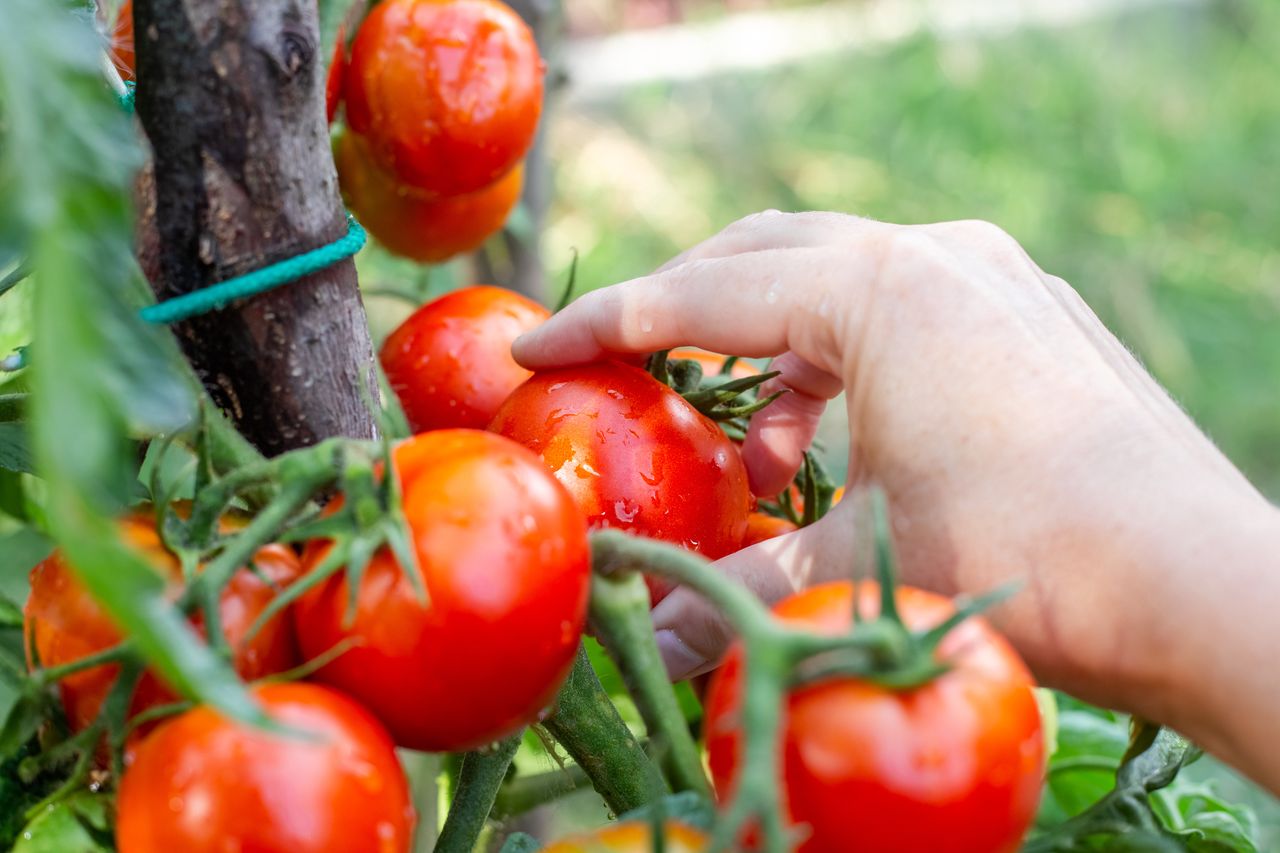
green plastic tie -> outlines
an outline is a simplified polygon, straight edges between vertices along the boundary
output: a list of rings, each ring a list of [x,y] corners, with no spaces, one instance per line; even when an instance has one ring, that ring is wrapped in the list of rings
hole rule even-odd
[[[139,313],[144,321],[155,324],[169,324],[224,308],[232,301],[263,293],[317,272],[356,254],[366,244],[367,234],[353,216],[347,214],[348,229],[345,235],[329,244],[213,285],[143,308]]]

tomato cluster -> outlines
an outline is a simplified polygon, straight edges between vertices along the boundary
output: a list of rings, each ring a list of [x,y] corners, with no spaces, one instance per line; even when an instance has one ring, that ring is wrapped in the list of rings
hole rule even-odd
[[[530,30],[514,11],[498,0],[385,0],[369,11],[346,52],[341,35],[330,68],[326,96],[330,122],[343,101],[348,129],[338,141],[337,159],[341,187],[351,210],[389,251],[423,262],[438,262],[474,249],[502,226],[519,199],[523,178],[522,161],[533,141],[542,107],[544,67]]]

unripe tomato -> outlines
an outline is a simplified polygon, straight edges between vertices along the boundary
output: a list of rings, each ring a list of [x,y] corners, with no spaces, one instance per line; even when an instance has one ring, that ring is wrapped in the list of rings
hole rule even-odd
[[[648,821],[631,821],[610,825],[596,831],[567,837],[543,849],[543,853],[651,853],[656,849],[653,837],[653,825]],[[663,825],[663,850],[667,853],[699,853],[709,848],[709,838],[702,832],[675,821],[666,821]]]
[[[798,849],[804,853],[843,853],[850,850],[985,853],[1016,850],[1035,813],[1042,783],[1044,744],[1031,675],[1008,643],[981,618],[970,618],[944,638],[937,652],[952,668],[924,686],[897,691],[853,678],[838,678],[793,690],[786,703],[782,736],[784,798],[795,828],[810,833]],[[712,679],[706,703],[706,732],[710,766],[721,797],[731,797],[739,769],[742,732],[739,719],[744,673],[741,647],[735,647]],[[849,581],[812,587],[779,603],[773,611],[781,621],[830,635],[850,631],[854,587]],[[920,590],[899,587],[896,600],[905,623],[917,630],[937,625],[955,610],[949,600]],[[869,618],[878,613],[878,585],[868,581],[859,585],[859,611]]]
[[[551,315],[544,307],[519,294],[498,287],[474,286],[451,292],[419,308],[386,339],[379,356],[390,386],[398,396],[413,432],[447,428],[484,428],[491,422],[499,406],[514,389],[533,374],[513,360],[510,347],[515,338],[541,324]]]
[[[474,430],[440,430],[417,435],[396,447],[392,461],[402,488],[404,510],[428,600],[420,603],[406,574],[389,550],[377,553],[363,575],[353,620],[347,624],[348,582],[339,573],[302,598],[293,609],[301,646],[307,658],[319,655],[346,639],[357,644],[318,672],[316,678],[348,693],[372,710],[388,727],[399,745],[427,751],[462,751],[492,742],[535,720],[551,701],[573,662],[585,618],[589,578],[586,526],[568,494],[529,451],[499,436]],[[319,540],[308,545],[303,564],[313,569],[332,546]]]
[[[342,694],[314,685],[292,683],[260,686],[252,692],[270,717],[293,733],[269,732],[226,719],[210,707],[199,707],[163,724],[144,740],[122,778],[118,798],[117,845],[120,853],[220,853],[233,850],[260,853],[333,853],[351,851],[406,853],[411,849],[414,817],[408,785],[388,734],[370,713]]]
[[[761,512],[752,512],[748,519],[747,531],[742,544],[743,548],[798,530],[798,526],[789,520]]]
[[[697,411],[674,391],[638,368],[612,362],[601,363],[539,372],[513,392],[501,406],[490,428],[534,450],[569,490],[592,528],[616,528],[683,546],[715,560],[741,548],[752,503],[745,467],[738,451],[720,427]],[[650,583],[656,600],[668,591],[665,585]]]
[[[369,138],[375,161],[402,183],[445,196],[473,192],[501,178],[523,158],[533,141],[542,105],[544,68],[531,31],[513,10],[497,0],[382,0],[366,17],[353,42],[345,90],[348,122],[355,131]]]
[[[111,60],[125,81],[135,80],[136,60],[134,30],[132,10],[132,0],[124,0],[119,9],[111,31],[109,49]]]
[[[24,629],[28,645],[43,667],[59,666],[108,649],[123,641],[122,633],[82,585],[58,551],[31,570],[31,592],[24,610]],[[270,584],[246,568],[237,572],[221,594],[220,618],[240,676],[251,680],[291,668],[298,662],[292,629],[286,617],[273,618],[248,641],[245,633],[277,593],[271,584],[283,586],[295,580],[300,566],[292,550],[272,544],[257,551],[253,563]],[[118,664],[96,666],[67,676],[57,685],[71,729],[79,731],[92,723],[118,674]],[[122,534],[134,547],[143,550],[156,570],[171,582],[174,595],[182,588],[179,561],[163,547],[151,518],[136,514],[120,521]],[[140,680],[130,703],[131,717],[149,708],[177,701],[177,696],[150,670]],[[191,620],[198,630],[204,621],[198,615]]]
[[[421,262],[436,263],[478,248],[491,236],[500,230],[519,200],[523,182],[523,164],[518,164],[494,183],[467,194],[435,196],[418,192],[401,185],[367,158],[365,143],[355,134],[345,133],[338,142],[335,160],[343,193],[349,208],[366,229],[390,252]]]

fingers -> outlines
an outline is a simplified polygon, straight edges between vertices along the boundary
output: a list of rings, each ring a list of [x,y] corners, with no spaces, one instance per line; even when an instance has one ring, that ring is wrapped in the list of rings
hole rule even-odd
[[[534,330],[514,341],[513,355],[523,366],[534,369],[593,361],[610,352],[641,353],[687,345],[749,357],[774,356],[792,348],[819,367],[836,373],[839,354],[817,344],[831,339],[830,328],[848,312],[847,297],[867,289],[877,272],[879,248],[869,236],[861,253],[821,248],[767,250],[744,255],[693,261],[675,268],[587,294]]]
[[[788,352],[773,360],[770,369],[781,371],[781,375],[762,386],[760,393],[762,398],[780,390],[789,391],[764,409],[752,416],[743,451],[753,493],[759,496],[773,496],[783,490],[792,480],[803,461],[803,454],[811,446],[827,401],[838,395],[842,389],[841,379],[815,367],[794,353]]]
[[[659,273],[691,261],[726,257],[739,254],[782,248],[809,248],[839,243],[851,228],[872,227],[879,223],[846,214],[823,212],[783,213],[776,210],[766,210],[740,219],[701,243],[683,252],[658,268]]]
[[[850,576],[854,533],[852,507],[841,503],[821,521],[797,532],[763,542],[718,561],[715,568],[750,588],[767,604],[771,604],[803,588],[832,579]],[[732,628],[715,606],[690,589],[678,587],[653,610],[653,620],[659,646],[672,679],[681,680],[709,671],[717,664],[733,639]]]

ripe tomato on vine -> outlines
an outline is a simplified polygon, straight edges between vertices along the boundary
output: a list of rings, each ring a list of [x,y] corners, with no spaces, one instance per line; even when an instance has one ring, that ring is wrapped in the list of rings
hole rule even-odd
[[[345,87],[348,120],[352,129],[368,139],[373,160],[402,184],[441,195],[472,193],[492,184],[517,166],[532,144],[542,106],[544,67],[531,31],[515,12],[498,0],[382,0],[367,16],[353,40]]]
[[[491,422],[500,405],[516,387],[533,374],[512,359],[511,344],[515,338],[546,320],[551,314],[540,305],[513,291],[491,286],[474,286],[451,292],[419,308],[386,338],[379,355],[389,384],[400,400],[411,429],[415,432],[447,428],[484,428]]]
[[[69,664],[118,645],[125,637],[81,584],[60,554],[55,552],[31,571],[31,593],[24,610],[24,630],[28,646],[40,666],[48,668]],[[251,637],[246,637],[249,628],[275,597],[277,589],[295,580],[300,570],[298,559],[291,550],[278,544],[260,548],[253,558],[254,571],[246,567],[237,572],[221,593],[220,617],[236,670],[243,678],[254,679],[286,670],[298,663],[292,627],[283,616],[271,619]],[[68,722],[73,730],[81,730],[93,723],[119,672],[118,664],[103,664],[70,674],[59,682],[58,688]],[[178,559],[163,547],[152,518],[134,515],[119,522],[124,537],[147,555],[154,569],[170,583],[176,595],[182,580]],[[179,699],[157,674],[146,672],[137,685],[130,706],[130,716]],[[192,618],[193,629],[200,630],[204,620],[198,615]]]
[[[1045,748],[1032,677],[1007,642],[979,617],[970,617],[942,638],[936,653],[949,669],[924,684],[901,690],[850,677],[835,677],[793,689],[785,708],[782,738],[784,802],[794,826],[806,835],[800,853],[840,853],[847,850],[943,850],[970,853],[1015,850],[1035,816],[1043,778]],[[730,796],[738,783],[743,748],[740,718],[745,670],[741,650],[735,648],[712,678],[706,701],[706,735],[710,766],[721,796]],[[810,588],[779,603],[773,612],[784,625],[801,626],[830,636],[851,630],[854,584],[837,582]],[[897,588],[897,609],[909,629],[924,630],[940,623],[955,611],[949,600],[914,588]],[[879,611],[879,587],[869,580],[858,587],[859,613],[868,620]]]
[[[117,840],[119,853],[221,853],[228,850],[334,853],[338,851],[405,853],[411,849],[414,815],[409,787],[388,734],[371,714],[346,696],[322,687],[304,684],[274,684],[254,689],[254,696],[274,723],[287,731],[269,731],[229,720],[209,707],[199,707],[161,725],[141,743],[119,786]]]
[[[693,408],[680,395],[639,368],[613,362],[539,372],[513,392],[502,405],[489,428],[534,450],[567,488],[592,528],[611,527],[677,544],[715,560],[741,547],[752,503],[746,470],[737,448],[720,427]],[[657,599],[668,590],[667,584],[650,582]]]
[[[402,566],[388,550],[373,555],[353,599],[346,576],[336,575],[298,600],[293,611],[302,650],[307,657],[319,656],[345,640],[355,644],[316,674],[317,679],[347,692],[375,712],[402,746],[429,751],[461,751],[493,742],[532,721],[547,707],[574,659],[585,619],[589,578],[586,526],[569,495],[530,451],[500,436],[474,430],[440,430],[424,433],[400,444],[392,454],[418,567]],[[332,545],[319,539],[309,544],[303,562],[311,570],[324,560]],[[426,601],[416,595],[409,571],[420,572]]]
[[[345,133],[337,143],[335,158],[342,191],[351,210],[369,232],[392,253],[424,263],[437,263],[478,248],[491,236],[501,229],[518,202],[523,184],[523,165],[517,164],[493,183],[471,192],[453,195],[438,195],[408,188],[370,159],[366,140],[352,133]]]

